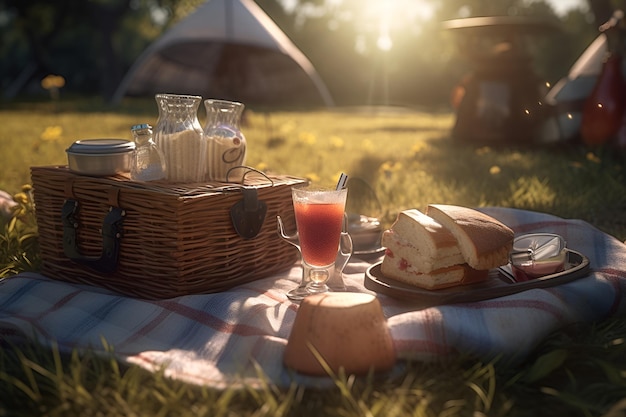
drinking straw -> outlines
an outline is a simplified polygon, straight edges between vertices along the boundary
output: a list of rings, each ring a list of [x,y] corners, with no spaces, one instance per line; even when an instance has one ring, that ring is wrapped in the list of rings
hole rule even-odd
[[[347,183],[348,177],[345,173],[341,173],[336,188],[337,191],[341,190],[345,188]]]

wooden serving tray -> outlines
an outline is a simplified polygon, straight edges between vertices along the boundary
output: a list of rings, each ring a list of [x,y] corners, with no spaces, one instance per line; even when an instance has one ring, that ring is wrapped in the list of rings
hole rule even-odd
[[[472,302],[495,298],[513,294],[535,288],[546,288],[573,281],[588,275],[590,266],[588,258],[578,252],[567,249],[567,259],[564,271],[523,282],[515,282],[510,274],[510,268],[504,267],[490,270],[488,279],[483,282],[437,290],[429,290],[416,287],[385,277],[381,271],[381,261],[373,265],[365,272],[364,284],[367,289],[399,299],[412,302],[422,307],[428,307],[438,305]]]

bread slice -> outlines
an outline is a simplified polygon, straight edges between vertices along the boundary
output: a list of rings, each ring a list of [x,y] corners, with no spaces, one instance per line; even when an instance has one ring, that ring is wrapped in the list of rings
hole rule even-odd
[[[486,270],[506,264],[513,244],[514,232],[508,227],[490,216],[476,210],[464,207],[450,205],[432,204],[427,207],[426,214],[434,219],[451,232],[457,240],[460,250],[469,266],[477,270]]]
[[[382,245],[387,248],[395,248],[399,255],[408,259],[413,259],[413,264],[422,272],[427,272],[444,267],[465,262],[460,251],[456,238],[438,222],[416,209],[401,211]]]
[[[465,264],[455,265],[435,270],[428,273],[418,273],[415,268],[404,259],[389,259],[385,258],[381,265],[381,271],[384,276],[407,284],[429,290],[436,290],[483,281],[488,278],[488,270],[479,271],[472,268]]]

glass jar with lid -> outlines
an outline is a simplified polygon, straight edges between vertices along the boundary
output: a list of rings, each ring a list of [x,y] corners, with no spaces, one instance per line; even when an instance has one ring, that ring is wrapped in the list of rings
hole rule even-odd
[[[130,174],[131,179],[135,181],[151,181],[164,179],[166,174],[166,168],[164,156],[162,152],[157,146],[153,139],[153,133],[152,126],[148,124],[138,124],[131,127],[131,130],[135,144],[135,149],[132,160]]]

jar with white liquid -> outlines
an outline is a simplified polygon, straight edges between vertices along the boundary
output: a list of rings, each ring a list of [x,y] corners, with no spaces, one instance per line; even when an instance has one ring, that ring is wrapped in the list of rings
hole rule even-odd
[[[197,114],[202,98],[198,96],[167,94],[157,94],[155,98],[158,104],[159,116],[155,130],[155,141],[157,145],[164,153],[166,164],[166,179],[173,182],[203,182],[206,172],[206,141]]]
[[[148,124],[139,124],[132,126],[131,130],[135,145],[135,149],[133,154],[130,172],[130,178],[134,181],[152,181],[164,179],[166,174],[165,160],[164,155],[153,140],[153,133],[152,126]]]
[[[234,172],[233,168],[245,165],[247,149],[246,139],[240,129],[241,118],[245,107],[242,103],[224,100],[208,99],[204,101],[207,118],[204,129],[204,134],[207,141],[207,180],[226,182],[235,182],[241,180],[242,171]]]

